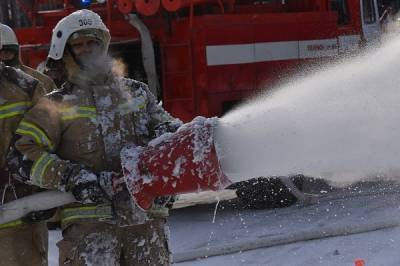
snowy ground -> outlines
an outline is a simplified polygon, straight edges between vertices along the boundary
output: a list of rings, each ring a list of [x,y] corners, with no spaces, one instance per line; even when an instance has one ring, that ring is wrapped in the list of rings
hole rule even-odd
[[[190,254],[221,250],[226,252],[227,244],[232,250],[235,246],[244,247],[256,242],[263,243],[279,240],[285,242],[298,238],[295,242],[267,248],[262,248],[238,252],[178,263],[175,265],[281,265],[354,265],[354,261],[359,258],[364,259],[367,265],[400,265],[400,254],[399,250],[400,236],[400,205],[400,189],[375,189],[374,193],[359,190],[352,193],[350,197],[343,197],[343,193],[337,193],[334,197],[322,199],[319,203],[307,206],[299,205],[283,209],[269,210],[246,210],[235,204],[235,200],[220,203],[215,214],[216,204],[205,204],[173,210],[169,222],[171,233],[171,249],[178,260]],[[50,233],[50,265],[57,265],[57,251],[54,243],[61,236],[57,230]],[[323,239],[297,241],[303,237],[314,238],[318,231]],[[352,235],[353,231],[369,231]],[[326,237],[333,233],[340,235],[335,237]],[[190,203],[190,197],[185,199]],[[193,199],[197,204],[199,199]]]

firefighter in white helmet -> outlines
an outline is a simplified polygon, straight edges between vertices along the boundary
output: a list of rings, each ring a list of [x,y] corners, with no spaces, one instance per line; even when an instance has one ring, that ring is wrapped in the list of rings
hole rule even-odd
[[[38,80],[13,67],[6,66],[0,61],[0,128],[1,132],[0,147],[0,206],[5,203],[12,201],[20,197],[26,196],[34,192],[35,188],[13,179],[9,171],[8,164],[11,162],[6,159],[15,139],[15,132],[20,121],[27,110],[42,96],[47,92]],[[43,217],[43,213],[33,213],[24,218],[0,225],[0,266],[17,266],[28,265],[40,266],[47,265],[47,250],[48,236],[46,224],[42,221],[50,217]],[[3,44],[7,45],[7,39],[2,39],[8,35],[0,34],[0,52],[4,48]]]
[[[174,130],[182,123],[175,119],[160,106],[145,84],[131,79],[120,77],[113,73],[107,53],[110,40],[109,31],[96,13],[88,10],[79,10],[62,19],[54,29],[48,59],[64,62],[68,75],[67,82],[58,90],[46,96],[26,115],[17,132],[21,137],[16,143],[24,161],[21,171],[27,182],[46,188],[72,192],[79,203],[63,207],[61,215],[63,234],[63,239],[58,243],[60,265],[170,265],[170,259],[165,231],[165,220],[168,210],[160,205],[148,212],[141,211],[131,199],[123,185],[119,184],[121,168],[120,151],[127,144],[145,145],[152,139],[166,130]]]
[[[4,62],[5,65],[13,67],[20,69],[26,73],[37,79],[45,89],[49,92],[57,88],[55,84],[52,79],[36,70],[29,67],[23,64],[20,57],[20,46],[15,33],[10,27],[4,24],[0,23],[0,31],[2,46],[0,50],[0,61]]]

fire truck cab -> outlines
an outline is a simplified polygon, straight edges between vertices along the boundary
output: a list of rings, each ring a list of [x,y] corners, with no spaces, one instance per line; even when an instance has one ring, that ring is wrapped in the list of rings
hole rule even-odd
[[[127,75],[149,82],[149,78],[142,60],[142,33],[129,22],[127,15],[135,12],[151,38],[143,46],[153,45],[154,53],[156,80],[158,94],[166,109],[186,122],[198,115],[209,116],[221,116],[234,105],[256,92],[270,88],[278,81],[296,71],[303,65],[358,51],[360,47],[379,40],[381,33],[377,0],[205,0],[115,0],[101,1],[33,0],[31,1],[15,1],[20,4],[18,17],[25,17],[24,21],[20,21],[15,29],[22,48],[22,60],[30,66],[35,67],[46,58],[52,29],[59,19],[79,8],[85,7],[90,8],[101,15],[110,29],[112,37],[111,53],[126,65]],[[3,23],[14,18],[5,16],[3,11]]]

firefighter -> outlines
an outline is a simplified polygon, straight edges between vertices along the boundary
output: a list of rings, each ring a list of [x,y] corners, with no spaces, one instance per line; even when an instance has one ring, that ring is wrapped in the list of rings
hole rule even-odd
[[[23,64],[20,57],[20,46],[16,36],[13,30],[8,26],[4,24],[0,23],[0,31],[1,37],[0,39],[2,43],[2,48],[0,51],[0,61],[4,62],[8,66],[14,67],[20,69],[29,75],[33,77],[38,80],[45,89],[49,92],[57,88],[55,83],[47,76]]]
[[[30,194],[34,192],[33,187],[17,181],[12,178],[8,170],[6,157],[10,147],[13,143],[15,131],[19,122],[28,108],[47,92],[37,80],[21,71],[11,67],[7,66],[0,62],[0,129],[1,133],[0,148],[0,195],[1,205],[5,203]],[[47,265],[47,248],[48,234],[46,225],[43,221],[35,223],[34,220],[42,220],[34,216],[40,213],[33,213],[27,217],[4,224],[0,224],[0,266],[27,265],[28,261],[30,265]]]
[[[182,123],[170,115],[160,106],[145,84],[131,79],[120,77],[113,73],[107,53],[110,40],[109,31],[96,13],[88,10],[79,10],[60,20],[54,29],[48,59],[56,61],[61,60],[65,66],[68,74],[67,81],[60,89],[45,96],[26,115],[17,132],[21,137],[16,143],[23,159],[21,172],[25,177],[27,182],[45,188],[71,192],[79,203],[63,207],[61,213],[61,223],[63,239],[59,243],[59,265],[170,265],[170,259],[165,228],[165,217],[168,211],[161,206],[148,212],[141,211],[132,201],[125,188],[121,186],[120,150],[127,144],[145,145],[152,139],[162,132],[174,130]]]

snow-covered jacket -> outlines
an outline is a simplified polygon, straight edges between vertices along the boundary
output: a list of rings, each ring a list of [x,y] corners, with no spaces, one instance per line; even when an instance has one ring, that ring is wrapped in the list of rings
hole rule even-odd
[[[156,126],[175,119],[158,104],[146,85],[137,81],[109,75],[102,79],[74,83],[70,81],[64,84],[62,88],[45,96],[26,114],[17,131],[21,137],[16,143],[17,148],[30,162],[30,183],[47,189],[68,190],[62,182],[71,170],[72,165],[80,164],[93,173],[98,174],[102,171],[108,171],[121,172],[120,152],[123,146],[129,143],[133,143],[137,145],[145,145],[155,137]],[[74,205],[64,209],[62,220],[64,225],[75,220],[99,219],[103,220],[112,218],[111,207],[106,204],[101,205],[79,206]]]
[[[0,145],[0,169],[5,168],[6,166],[6,156],[19,122],[22,118],[24,114],[32,104],[36,103],[40,97],[49,92],[34,78],[15,68],[5,66],[1,66],[0,73],[0,130],[1,134]]]
[[[57,89],[57,87],[53,80],[51,78],[44,74],[23,64],[20,64],[15,67],[18,68],[27,74],[33,77],[38,80],[41,84],[41,85],[45,90],[47,93]]]
[[[0,194],[2,203],[14,200],[17,197],[21,197],[26,196],[34,192],[35,188],[33,187],[11,179],[11,177],[5,169],[8,164],[7,157],[8,152],[14,141],[14,135],[18,125],[24,114],[31,106],[37,102],[40,97],[49,92],[43,87],[39,81],[19,70],[14,68],[1,65],[0,68],[0,130],[1,134],[0,143]],[[4,224],[0,224],[0,229],[17,226],[22,223],[21,219]]]
[[[42,88],[43,86],[47,92],[50,92],[58,88],[52,79],[46,75],[42,73],[23,64],[22,61],[20,52],[19,45],[15,47],[16,56],[10,61],[8,61],[7,65],[22,70],[22,71],[38,80],[41,84]]]

